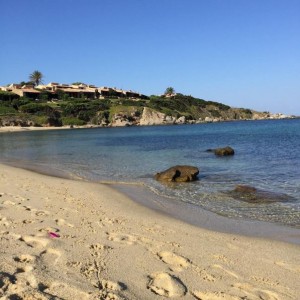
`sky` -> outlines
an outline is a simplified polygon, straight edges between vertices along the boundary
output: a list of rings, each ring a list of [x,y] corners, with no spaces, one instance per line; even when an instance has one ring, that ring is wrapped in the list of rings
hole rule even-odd
[[[29,74],[36,70],[42,71],[45,83],[53,82],[66,83],[81,82],[103,86],[131,89],[147,95],[162,94],[167,87],[172,87],[178,92],[207,100],[217,101],[235,107],[240,107],[275,113],[300,115],[300,0],[25,0],[0,0],[1,15],[0,20],[0,85],[4,85],[28,80]]]

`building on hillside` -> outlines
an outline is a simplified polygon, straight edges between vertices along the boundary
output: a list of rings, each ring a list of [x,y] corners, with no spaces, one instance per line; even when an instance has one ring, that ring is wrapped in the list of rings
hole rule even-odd
[[[129,98],[137,100],[142,99],[148,99],[148,97],[139,93],[135,92],[131,90],[128,91],[116,88],[104,87],[96,87],[95,85],[91,85],[82,83],[78,84],[62,84],[54,82],[51,82],[45,85],[41,84],[35,87],[32,85],[26,85],[22,86],[19,84],[12,84],[8,86],[4,87],[0,87],[0,90],[11,92],[16,94],[22,97],[27,97],[31,99],[39,99],[40,93],[43,99],[48,99],[50,100],[57,99],[61,96],[60,93],[64,94],[71,98],[75,98],[96,99],[109,97],[116,98]],[[49,96],[44,97],[45,94]]]
[[[125,95],[125,97],[130,98],[139,98],[139,96],[140,94],[131,90],[127,91],[124,91]]]
[[[178,94],[176,93],[168,93],[166,94],[160,95],[166,98],[172,98],[176,96]]]
[[[14,93],[15,94],[21,97],[26,97],[32,99],[38,99],[40,94],[40,92],[35,89],[34,90],[34,85],[25,85],[21,86],[20,84],[10,84],[9,86],[5,87],[1,87],[1,90]]]
[[[61,84],[52,82],[46,85],[41,85],[37,86],[38,89],[45,90],[50,92],[55,93],[56,97],[57,97],[59,92],[61,92],[65,93],[68,97],[75,98],[84,98],[91,99],[95,98],[95,88],[91,88],[84,84],[76,85]]]
[[[98,88],[98,92],[99,92],[101,97],[103,98],[104,97],[109,97],[111,94],[111,88],[105,87],[100,87]]]

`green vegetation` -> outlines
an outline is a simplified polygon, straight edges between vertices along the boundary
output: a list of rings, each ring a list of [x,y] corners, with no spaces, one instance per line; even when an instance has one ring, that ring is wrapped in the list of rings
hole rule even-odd
[[[157,111],[176,118],[183,116],[188,120],[203,120],[207,117],[215,119],[248,119],[252,117],[252,111],[249,109],[232,109],[228,106],[218,102],[208,101],[179,93],[175,94],[175,90],[170,87],[166,89],[166,93],[175,95],[171,97],[152,95],[146,99],[135,100],[128,98],[119,98],[111,94],[104,99],[98,99],[72,98],[62,91],[57,91],[57,96],[58,100],[52,100],[53,95],[46,91],[41,91],[38,101],[19,96],[9,92],[0,91],[0,113],[2,120],[6,115],[25,122],[25,124],[32,124],[35,126],[57,126],[68,125],[73,126],[91,124],[108,124],[114,120],[116,116],[122,118],[135,122],[142,114],[144,107],[148,107]]]
[[[0,101],[11,101],[16,98],[19,98],[19,96],[11,92],[1,91],[0,92]]]
[[[21,105],[19,108],[20,113],[21,112],[33,114],[46,114],[46,115],[52,112],[53,112],[53,108],[52,108],[46,104],[42,103],[28,103],[24,105]]]
[[[62,117],[62,125],[80,126],[85,125],[86,123],[86,122],[75,117]]]
[[[188,96],[180,94],[175,94],[177,95],[171,98],[168,98],[153,96],[150,97],[150,102],[148,106],[154,109],[172,116],[188,116],[193,119],[198,119],[203,113],[203,109],[207,109],[209,107],[209,112],[215,111],[213,116],[217,117],[221,116],[220,115],[219,111],[225,111],[231,108],[226,105],[216,102],[210,101],[206,101],[202,99],[195,98],[191,96]],[[213,109],[210,108],[213,107]]]
[[[244,114],[252,115],[252,111],[249,109],[241,109],[241,112],[246,113]]]
[[[167,87],[165,91],[164,95],[173,94],[175,93],[175,89],[172,87]]]
[[[1,106],[0,107],[0,115],[7,115],[16,114],[17,112],[13,107]]]

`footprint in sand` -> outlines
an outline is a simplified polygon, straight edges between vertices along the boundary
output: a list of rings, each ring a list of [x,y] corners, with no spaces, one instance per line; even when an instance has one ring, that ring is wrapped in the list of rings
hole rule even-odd
[[[31,224],[36,222],[36,220],[26,219],[21,222],[24,224]]]
[[[58,226],[65,226],[72,227],[73,229],[74,225],[72,224],[67,222],[63,219],[56,219],[55,221]]]
[[[23,255],[18,256],[13,259],[17,262],[29,264],[29,263],[33,263],[35,261],[35,257],[31,255],[27,254],[23,254]]]
[[[50,214],[48,211],[40,210],[33,208],[30,206],[23,206],[23,207],[25,210],[35,214],[37,216],[46,216]]]
[[[214,259],[219,261],[228,265],[231,263],[230,259],[228,259],[225,255],[221,254],[215,254],[211,256],[214,258]]]
[[[120,219],[117,219],[104,217],[100,219],[98,223],[100,227],[104,227],[106,226],[113,225],[118,224],[116,225],[121,225],[125,222],[124,221]]]
[[[26,236],[21,236],[20,240],[25,242],[28,246],[35,248],[43,248],[47,246],[49,242],[49,240],[45,238],[34,236],[24,235]]]
[[[233,288],[235,288],[243,292],[244,295],[245,293],[245,296],[249,296],[249,299],[258,300],[278,300],[280,299],[278,295],[274,292],[272,291],[259,289],[247,283],[235,283],[233,286]]]
[[[187,292],[187,288],[186,287],[179,278],[176,277],[167,273],[155,273],[150,276],[150,280],[148,284],[148,288],[155,293],[161,296],[168,297],[168,298],[173,297],[180,297],[184,296]]]
[[[90,299],[89,295],[86,293],[81,291],[76,288],[69,285],[58,282],[53,282],[49,287],[44,290],[44,292],[52,296],[54,296],[58,297],[62,299],[79,299],[86,300]]]
[[[39,210],[35,212],[35,215],[38,216],[48,216],[50,213],[47,211],[46,211]]]
[[[171,252],[166,251],[162,251],[162,252],[157,253],[158,257],[165,263],[169,265],[172,270],[181,271],[181,270],[190,266],[190,262],[188,259]]]
[[[279,262],[275,262],[275,264],[285,269],[293,272],[300,273],[300,266],[295,264],[296,265],[292,264],[289,264],[283,261],[277,261]]]
[[[98,297],[94,299],[116,300],[126,299],[121,296],[119,298],[120,292],[127,289],[127,287],[124,283],[118,282],[114,282],[106,280],[101,280],[100,285],[100,293],[98,293],[94,296]],[[100,295],[100,299],[99,297]]]
[[[251,276],[250,279],[256,282],[257,283],[258,283],[262,284],[276,287],[280,285],[279,281],[272,281],[271,279],[264,277],[255,276]]]
[[[108,235],[107,239],[111,241],[118,242],[120,243],[129,245],[136,244],[137,241],[136,237],[133,236],[128,234],[114,233],[107,233]]]
[[[215,282],[216,280],[216,276],[212,274],[211,274],[205,269],[200,268],[199,266],[193,265],[192,264],[192,268],[194,272],[198,275],[204,280],[210,282]]]
[[[103,255],[103,251],[107,250],[112,249],[112,247],[104,245],[97,243],[98,244],[93,244],[89,246],[91,256],[96,257],[102,256]]]
[[[19,268],[15,274],[17,284],[24,286],[29,286],[32,288],[37,288],[38,284],[36,277],[30,272],[34,269],[33,268],[32,266],[26,266],[23,268]],[[18,299],[17,297],[16,299]]]
[[[109,249],[113,249],[111,247],[97,243],[98,244],[92,244],[89,246],[89,250],[90,249],[93,251],[100,251]]]
[[[35,297],[39,294],[40,295],[39,291],[37,291],[38,285],[37,278],[30,272],[33,270],[33,266],[26,266],[22,267],[15,270],[11,270],[11,272],[0,272],[0,298],[3,299],[46,299],[42,297]]]
[[[50,265],[55,265],[58,261],[60,258],[62,254],[61,251],[58,250],[53,248],[48,248],[48,249],[40,253],[39,258],[40,259],[44,262],[43,263]]]
[[[0,234],[4,236],[5,236],[6,239],[20,240],[21,236],[22,235],[13,232],[7,231],[0,231]]]
[[[127,289],[127,287],[124,283],[118,282],[114,282],[107,280],[101,280],[101,285],[103,289],[114,291],[121,291]]]
[[[142,246],[146,248],[147,250],[152,251],[151,249],[155,246],[155,247],[164,245],[163,244],[163,243],[142,236],[126,234],[127,233],[111,233],[107,232],[107,239],[111,241],[117,242],[123,244],[130,245],[137,244]]]
[[[228,269],[221,265],[216,264],[212,266],[215,269],[221,271],[221,272],[227,274],[225,275],[229,275],[236,279],[240,278],[239,277],[236,273]],[[221,276],[222,278],[223,273]]]
[[[192,293],[195,297],[196,299],[201,300],[240,300],[245,299],[247,298],[243,298],[235,296],[234,296],[221,292],[204,292],[196,291]]]
[[[66,265],[68,267],[76,268],[80,268],[82,265],[83,264],[79,261],[70,261],[72,262],[67,262]]]
[[[58,228],[50,227],[47,227],[39,229],[39,232],[46,233],[52,232],[57,233],[60,231]]]
[[[0,216],[0,226],[2,226],[9,227],[12,222],[10,221],[5,217]]]
[[[8,200],[7,200],[3,202],[3,205],[9,206],[7,205],[11,206],[15,206],[17,204],[15,202]]]

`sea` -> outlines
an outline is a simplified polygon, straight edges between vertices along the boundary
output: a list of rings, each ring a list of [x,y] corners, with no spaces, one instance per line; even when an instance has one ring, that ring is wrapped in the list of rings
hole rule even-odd
[[[300,119],[241,121],[184,125],[121,127],[17,132],[0,134],[0,162],[58,176],[65,176],[81,180],[110,184],[145,205],[152,199],[157,199],[149,206],[160,211],[161,206],[172,215],[172,203],[180,207],[174,214],[179,218],[183,215],[188,219],[189,212],[193,212],[193,219],[199,219],[203,212],[229,220],[234,223],[244,221],[250,224],[259,222],[268,226],[273,225],[296,230],[300,230]],[[200,172],[198,181],[189,183],[165,184],[154,180],[155,174],[175,165],[189,165],[198,167]],[[288,201],[256,203],[248,202],[233,196],[231,192],[238,185],[247,185],[268,193],[284,195],[288,196]],[[228,146],[235,150],[235,155],[228,157],[219,157],[205,150]]]

